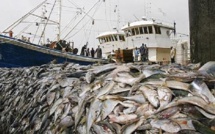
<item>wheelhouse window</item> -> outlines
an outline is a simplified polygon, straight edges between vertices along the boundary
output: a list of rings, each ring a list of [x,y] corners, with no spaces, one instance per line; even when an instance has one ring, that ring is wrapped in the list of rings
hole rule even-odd
[[[119,40],[121,41],[125,41],[125,39],[123,35],[119,35]]]
[[[114,36],[114,40],[117,41],[118,41],[117,36],[118,35],[112,35]]]
[[[136,35],[139,35],[139,29],[137,28],[135,28],[135,31]]]
[[[152,34],[153,33],[152,26],[148,26],[149,34]]]
[[[98,39],[100,44],[102,43],[102,39],[98,38],[100,39]]]
[[[132,35],[135,35],[135,29],[133,27],[132,31]]]
[[[141,34],[145,33],[143,32],[143,28],[141,27],[139,27],[140,34]]]
[[[105,39],[104,38],[100,38],[99,40],[100,44],[105,43]]]
[[[157,34],[161,34],[161,30],[159,26],[154,26],[155,30],[156,35]]]
[[[132,36],[132,34],[131,30],[128,30],[128,36]]]
[[[111,41],[114,41],[114,38],[111,34],[110,38],[111,36]]]
[[[105,38],[105,42],[108,42],[108,38],[106,36]]]
[[[148,28],[147,27],[143,27],[145,35],[146,34],[148,34]]]
[[[109,41],[110,43],[111,41],[111,36],[108,37]]]

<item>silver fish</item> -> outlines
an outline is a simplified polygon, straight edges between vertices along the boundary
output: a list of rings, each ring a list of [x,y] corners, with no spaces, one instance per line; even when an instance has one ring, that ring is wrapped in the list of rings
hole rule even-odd
[[[212,78],[212,80],[215,76],[215,62],[213,61],[209,61],[211,62],[208,62],[201,67],[198,71],[198,72],[204,76],[209,77],[207,78]]]
[[[62,119],[61,120],[59,124],[59,126],[64,127],[69,127],[75,124],[74,123],[74,122],[71,116],[67,116]]]
[[[158,87],[157,91],[158,93],[158,97],[160,101],[160,107],[164,107],[170,102],[172,98],[172,94],[173,94],[171,90],[169,88],[165,87]]]
[[[91,105],[87,116],[87,127],[86,131],[87,129],[87,134],[89,134],[90,129],[97,118],[100,114],[101,110],[101,106],[102,104],[100,100],[99,99],[95,99],[92,103],[91,101]]]
[[[116,100],[105,100],[102,104],[102,108],[101,113],[102,117],[100,118],[103,120],[113,111],[116,105],[120,103],[120,101]]]
[[[137,109],[135,113],[136,114],[139,116],[143,116],[148,117],[154,114],[156,110],[154,108],[151,104],[147,103],[140,105]]]
[[[108,93],[112,90],[116,83],[113,81],[107,84],[107,85],[100,89],[99,93],[97,94],[96,98],[100,98],[99,97]]]
[[[202,109],[198,107],[195,107],[196,109],[206,117],[209,119],[215,119],[215,115],[213,114],[208,113],[206,112]]]
[[[153,106],[157,108],[160,104],[158,103],[160,103],[158,98],[158,94],[155,90],[150,88],[149,86],[145,85],[143,86],[142,86],[138,89],[143,92],[144,95]]]
[[[115,78],[119,72],[129,72],[130,71],[129,67],[122,65],[119,66],[118,65],[116,69],[115,69],[109,74],[104,78],[107,80],[111,80]]]
[[[71,108],[71,104],[69,103],[65,105],[65,109],[63,115],[61,116],[61,120],[62,119],[67,116]]]
[[[188,89],[190,89],[190,85],[189,84],[177,81],[148,81],[150,82],[146,82],[146,84],[157,85],[162,86],[166,86],[170,88],[178,89],[187,91],[191,91]]]
[[[103,129],[103,127],[101,126],[99,126],[95,124],[93,124],[93,128],[96,133],[99,134],[115,134],[109,129]]]
[[[109,119],[110,117],[110,122],[115,122],[121,124],[126,124],[130,122],[136,121],[137,117],[137,115],[135,114],[130,114],[117,116],[113,114],[108,115]]]
[[[142,117],[139,119],[140,120],[128,126],[123,132],[123,134],[129,134],[133,133],[144,121],[145,119],[146,118]]]
[[[48,105],[51,105],[53,102],[55,98],[56,93],[55,92],[51,92],[47,94],[46,97]]]
[[[155,119],[150,122],[150,123],[152,127],[159,129],[161,129],[167,132],[172,133],[176,133],[180,131],[181,129],[180,125],[179,125],[175,122],[167,119],[159,120],[155,120]]]
[[[181,130],[195,130],[195,129],[192,123],[192,120],[185,118],[179,118],[175,119],[171,119],[178,124],[179,125],[180,125]]]
[[[132,78],[120,77],[116,77],[114,80],[114,81],[123,83],[133,86],[135,84],[136,84],[145,78],[145,75],[144,74],[140,74],[137,78]]]
[[[53,105],[50,110],[49,116],[50,114],[50,116],[54,113],[60,103],[61,104],[63,101],[63,99],[58,99]]]
[[[91,72],[93,71],[88,71],[86,74],[85,78],[87,83],[92,83],[95,79],[95,73]]]
[[[200,95],[203,95],[209,99],[205,99],[208,100],[210,101],[208,102],[215,103],[215,98],[205,83],[206,82],[201,81],[203,80],[196,79],[190,84],[192,85],[191,90],[191,91]]]

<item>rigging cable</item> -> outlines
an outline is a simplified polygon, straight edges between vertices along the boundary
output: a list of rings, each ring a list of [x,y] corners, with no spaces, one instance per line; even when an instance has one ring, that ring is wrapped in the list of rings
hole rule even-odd
[[[106,22],[108,22],[107,13],[107,7],[105,2],[105,16]],[[111,29],[109,23],[107,23],[107,24],[109,28],[110,29]]]
[[[36,7],[22,17],[15,22],[7,28],[1,33],[3,33],[9,30],[9,29],[12,30],[25,19],[32,13],[34,12],[42,5],[46,2],[48,1],[46,0],[41,3]]]
[[[39,24],[38,27],[39,28],[37,28],[34,36],[32,41],[33,43],[35,39],[40,26]]]
[[[98,0],[98,2],[94,4],[92,8],[84,15],[82,19],[78,21],[78,23],[71,29],[73,30],[69,30],[71,31],[62,39],[66,39],[69,35],[75,28],[87,15],[100,1],[101,0]]]
[[[30,23],[30,24],[26,26],[23,30],[18,33],[15,37],[19,36],[23,33],[29,28],[30,28],[31,25],[35,23]],[[39,20],[38,19],[38,18],[34,20],[35,21]]]
[[[79,28],[79,31],[78,31],[71,36],[67,38],[69,39],[73,37],[83,29],[83,26],[80,30]],[[99,8],[101,4],[100,4],[95,11],[93,15],[94,16],[96,12]],[[90,20],[88,22],[83,25],[86,26]]]
[[[51,16],[53,10],[56,4],[56,0],[55,1],[50,13],[45,25],[40,38],[38,44],[40,43],[41,39],[45,32],[46,27]]]
[[[71,19],[69,23],[65,26],[61,32],[62,33],[64,33],[67,29],[68,28],[71,26],[73,21],[75,21],[78,15],[78,14],[73,18]]]
[[[76,8],[81,10],[81,12],[82,12],[92,19],[94,18],[91,16],[83,10],[75,3],[69,0],[68,1],[72,4],[76,7]]]

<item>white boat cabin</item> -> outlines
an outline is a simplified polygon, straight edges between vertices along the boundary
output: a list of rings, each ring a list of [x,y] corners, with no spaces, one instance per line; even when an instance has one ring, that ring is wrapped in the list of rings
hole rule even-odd
[[[118,48],[123,49],[125,49],[125,34],[123,32],[113,31],[111,32],[106,32],[101,34],[97,36],[97,40],[98,38],[100,45],[100,49],[101,47],[104,58],[107,58],[108,54],[109,55],[116,50],[118,50]]]
[[[174,46],[170,38],[170,35],[173,30],[174,30],[174,26],[167,25],[162,23],[159,23],[154,20],[148,20],[144,18],[143,20],[135,22],[129,23],[123,27],[122,28],[122,29],[125,33],[126,39],[125,46],[129,49],[140,48],[143,42],[148,48],[148,55],[149,61],[156,62],[170,61],[170,47],[173,46]]]

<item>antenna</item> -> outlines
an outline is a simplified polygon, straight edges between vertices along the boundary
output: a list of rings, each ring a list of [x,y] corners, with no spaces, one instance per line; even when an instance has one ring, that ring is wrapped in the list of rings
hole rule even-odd
[[[149,17],[149,15],[151,12],[151,3],[149,2],[148,4],[148,0],[144,0],[144,16]]]
[[[57,41],[59,41],[61,37],[61,18],[62,8],[62,4],[61,0],[58,0],[59,6],[59,17],[58,28]]]
[[[118,4],[115,6],[114,13],[117,13],[117,29],[119,29],[120,17],[119,3],[119,0],[118,0]]]

